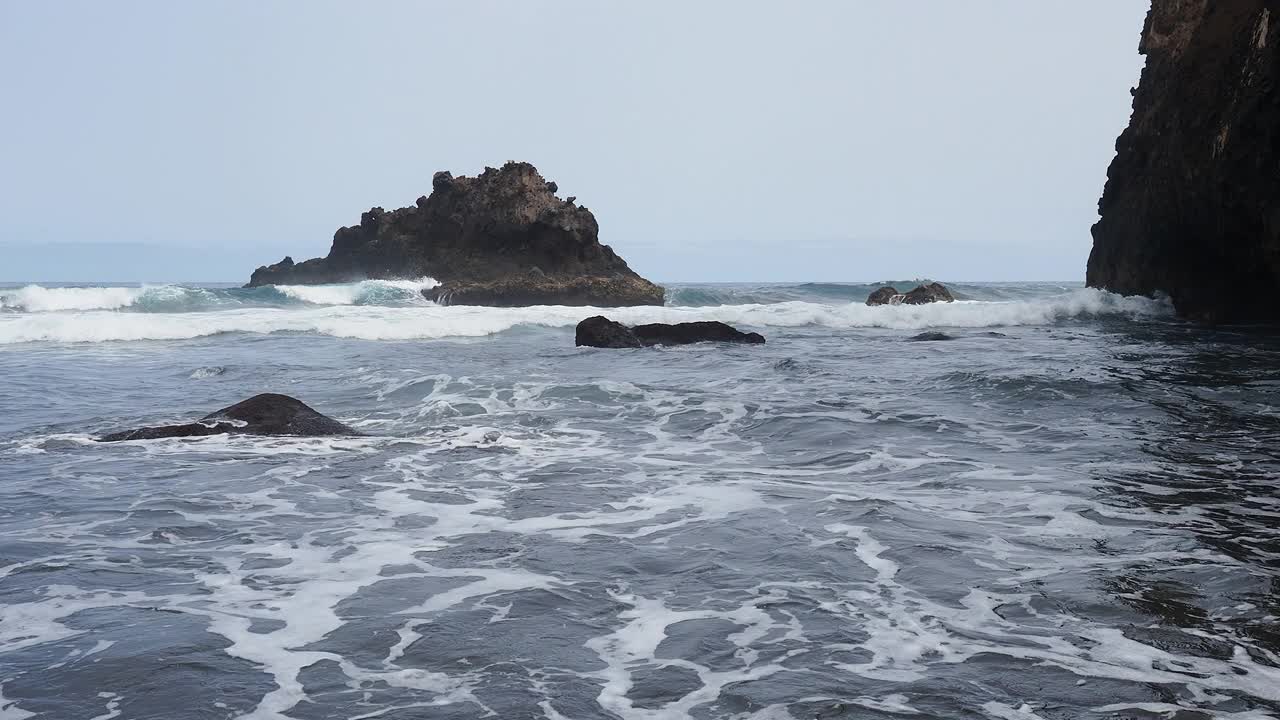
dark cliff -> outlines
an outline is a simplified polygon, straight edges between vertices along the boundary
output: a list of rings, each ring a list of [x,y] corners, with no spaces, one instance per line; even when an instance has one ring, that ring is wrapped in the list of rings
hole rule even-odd
[[[363,214],[359,225],[338,229],[328,256],[294,264],[291,258],[255,270],[248,286],[272,284],[312,284],[346,282],[356,280],[432,277],[442,283],[427,296],[442,302],[488,305],[564,304],[609,306],[663,304],[663,289],[637,275],[611,248],[598,242],[598,224],[589,209],[558,198],[556,183],[547,182],[531,164],[510,162],[499,169],[489,168],[476,177],[454,177],[446,171],[435,174],[431,196],[418,198],[415,206],[389,211],[376,207]]]
[[[1125,294],[1168,293],[1181,315],[1209,322],[1280,322],[1280,301],[1275,300],[1280,274],[1280,70],[1280,0],[1153,0],[1138,50],[1148,58],[1134,96],[1131,123],[1120,136],[1099,207],[1101,219],[1092,228],[1094,243],[1088,264],[1087,284]]]

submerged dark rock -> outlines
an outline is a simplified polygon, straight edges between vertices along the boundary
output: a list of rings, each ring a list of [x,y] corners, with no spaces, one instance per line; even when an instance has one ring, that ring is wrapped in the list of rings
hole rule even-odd
[[[955,340],[962,338],[1004,338],[1008,337],[1005,333],[991,331],[960,335],[953,335],[945,332],[937,331],[926,331],[910,337],[906,340],[916,342],[939,341]]]
[[[672,324],[653,323],[630,327],[601,316],[593,316],[580,322],[576,328],[575,345],[605,348],[619,348],[661,345],[680,345],[704,342],[721,342],[751,344],[764,344],[766,339],[756,332],[744,333],[724,323],[716,321],[706,321]]]
[[[1147,61],[1134,95],[1131,121],[1119,138],[1099,206],[1100,220],[1092,227],[1093,244],[1086,275],[1087,285],[1125,294],[1168,294],[1180,314],[1208,322],[1280,322],[1280,304],[1274,296],[1280,280],[1280,85],[1280,5],[1273,0],[1156,0],[1148,13],[1138,48]]]
[[[222,434],[236,434],[313,437],[324,436],[359,435],[354,429],[316,411],[297,399],[285,395],[268,393],[257,395],[239,403],[210,413],[196,422],[176,425],[147,427],[105,435],[97,439],[103,442],[203,436]]]
[[[290,258],[255,270],[248,286],[272,284],[320,284],[372,279],[412,279],[430,275],[442,284],[423,293],[430,299],[445,303],[508,306],[543,304],[610,306],[664,304],[663,288],[639,276],[609,246],[599,243],[597,221],[587,208],[556,197],[557,185],[548,182],[529,163],[509,162],[499,169],[489,168],[476,177],[456,177],[445,171],[434,175],[432,195],[419,198],[414,206],[388,211],[376,207],[363,214],[358,225],[338,229],[328,256],[296,263]]]
[[[936,282],[922,284],[906,293],[899,293],[893,286],[884,286],[872,292],[865,303],[870,306],[890,304],[894,305],[901,304],[913,305],[940,302],[953,302],[954,298],[946,287]]]

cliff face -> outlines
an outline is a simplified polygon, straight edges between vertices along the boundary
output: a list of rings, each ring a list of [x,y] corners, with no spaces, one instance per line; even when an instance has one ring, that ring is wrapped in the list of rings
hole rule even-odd
[[[1275,300],[1280,281],[1280,40],[1280,0],[1153,0],[1138,50],[1148,58],[1134,97],[1131,123],[1120,136],[1099,206],[1101,219],[1092,228],[1094,243],[1088,264],[1087,284],[1124,294],[1168,293],[1182,315],[1209,322],[1280,322],[1280,301]]]
[[[510,162],[499,169],[488,168],[476,177],[454,177],[448,172],[435,173],[431,196],[418,198],[415,206],[388,211],[376,207],[363,214],[359,225],[338,229],[328,256],[295,264],[289,257],[277,264],[256,269],[248,285],[337,283],[352,280],[433,277],[442,284],[429,292],[430,299],[465,304],[500,305],[556,304],[616,306],[663,303],[663,289],[640,277],[608,246],[598,242],[598,224],[589,209],[556,197],[557,185],[546,181],[531,164]]]

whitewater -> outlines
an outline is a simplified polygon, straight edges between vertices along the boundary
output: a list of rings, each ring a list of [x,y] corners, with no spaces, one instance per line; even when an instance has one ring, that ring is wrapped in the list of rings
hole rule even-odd
[[[830,284],[675,286],[665,307],[598,309],[558,306],[499,308],[435,305],[420,292],[438,284],[428,277],[418,281],[369,281],[337,285],[246,288],[163,285],[128,287],[48,287],[33,285],[0,289],[0,344],[35,342],[91,342],[187,339],[225,333],[305,333],[371,340],[401,340],[486,336],[524,326],[570,327],[589,315],[603,313],[627,323],[712,320],[763,327],[799,327],[920,329],[941,326],[970,328],[1045,324],[1059,320],[1109,314],[1132,317],[1157,317],[1170,312],[1165,303],[1144,298],[1124,298],[1097,290],[1045,284],[1038,298],[1026,285],[957,286],[963,300],[943,305],[868,307],[859,301],[875,286]]]
[[[0,651],[0,719],[128,719],[513,718],[641,720],[980,719],[1280,719],[1280,334],[1266,328],[1207,328],[1180,321],[1162,299],[1120,297],[1072,283],[949,283],[957,303],[869,308],[862,301],[879,283],[670,284],[665,306],[627,308],[438,306],[421,295],[436,282],[427,278],[314,286],[8,284],[0,287]],[[284,392],[361,431],[361,437],[306,439],[219,436],[98,444],[95,435],[129,427],[187,421],[260,392]],[[574,347],[574,325],[594,313],[630,323],[720,320],[766,336],[766,345],[604,350]],[[924,330],[945,333],[948,341],[913,341]]]

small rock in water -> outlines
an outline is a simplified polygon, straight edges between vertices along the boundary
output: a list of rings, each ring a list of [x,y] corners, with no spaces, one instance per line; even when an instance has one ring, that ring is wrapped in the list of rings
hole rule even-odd
[[[954,298],[946,287],[939,283],[933,282],[920,285],[906,293],[899,293],[893,286],[886,286],[879,288],[871,293],[866,302],[867,306],[884,305],[897,305],[901,304],[914,305],[938,302],[953,302]]]
[[[608,348],[622,348],[661,345],[680,345],[711,341],[748,344],[764,344],[766,338],[755,332],[745,333],[717,320],[672,324],[655,323],[630,327],[601,316],[594,316],[579,322],[575,334],[575,345]]]
[[[908,339],[911,341],[943,341],[957,339],[953,336],[942,332],[933,331],[918,334]]]
[[[884,286],[872,292],[865,303],[869,306],[892,304],[895,297],[901,297],[901,294],[893,286]]]
[[[637,348],[643,346],[639,339],[631,329],[623,324],[609,319],[603,316],[593,316],[582,321],[576,326],[575,335],[575,345],[603,348]]]
[[[933,282],[918,286],[904,295],[902,303],[912,305],[939,302],[953,302],[954,298],[946,287],[939,283]]]
[[[98,438],[100,442],[108,442],[231,434],[311,437],[349,435],[360,435],[355,430],[344,424],[321,414],[295,398],[279,394],[265,393],[206,415],[197,422],[175,425],[146,427],[109,434]]]

